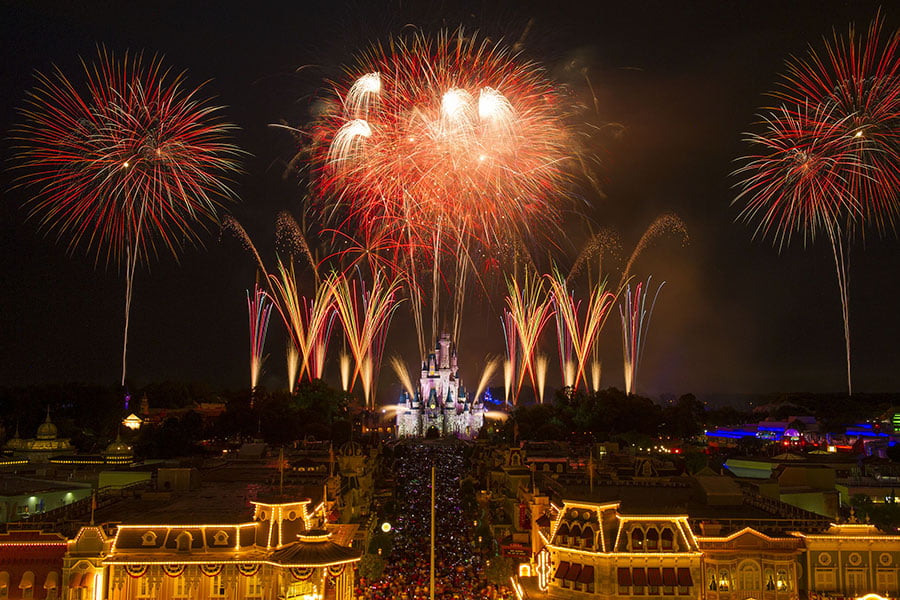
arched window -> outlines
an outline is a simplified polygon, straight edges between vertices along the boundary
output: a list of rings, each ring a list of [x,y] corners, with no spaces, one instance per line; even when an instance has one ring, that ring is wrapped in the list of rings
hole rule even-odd
[[[786,569],[778,569],[776,575],[776,587],[777,591],[788,591],[791,589],[790,580],[787,573]]]
[[[177,536],[176,541],[176,547],[178,551],[189,551],[192,543],[192,537],[190,533],[186,531],[184,531]]]
[[[655,551],[659,549],[659,531],[655,528],[650,528],[647,533],[646,543],[646,547],[648,551]]]
[[[668,528],[664,528],[661,533],[661,549],[665,551],[666,550],[672,550],[674,543],[674,534],[672,530]]]
[[[644,541],[645,539],[644,532],[640,529],[635,528],[631,533],[631,547],[632,551],[640,551],[644,549]]]
[[[593,529],[589,526],[584,526],[582,533],[583,546],[587,548],[593,548],[594,544],[594,534]]]
[[[731,578],[728,569],[721,569],[719,572],[718,587],[719,591],[729,591],[731,587]]]
[[[559,527],[556,534],[557,542],[563,544],[561,545],[566,545],[568,542],[568,537],[570,533],[568,524],[564,523]]]
[[[740,565],[739,570],[738,579],[741,591],[753,591],[760,590],[760,571],[757,565],[751,561],[746,561]]]
[[[581,542],[582,531],[580,526],[576,524],[571,528],[570,533],[572,540],[571,542],[573,546],[579,546]]]
[[[773,570],[767,568],[764,573],[765,587],[765,591],[775,591],[776,587]]]

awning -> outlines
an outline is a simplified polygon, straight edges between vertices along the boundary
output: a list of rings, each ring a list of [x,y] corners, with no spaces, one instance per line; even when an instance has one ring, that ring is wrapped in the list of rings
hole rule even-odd
[[[68,587],[71,589],[75,589],[81,587],[81,583],[82,575],[80,572],[73,572],[70,576],[68,582]]]
[[[594,566],[584,566],[577,580],[578,583],[587,584],[594,584]]]
[[[94,577],[94,574],[90,572],[84,572],[81,578],[79,586],[81,588],[86,588],[91,584]]]
[[[570,535],[570,530],[567,524],[563,523],[557,530],[556,535],[559,536],[566,536]]]
[[[631,571],[627,568],[621,567],[617,569],[617,575],[618,585],[621,587],[627,587],[632,585]]]
[[[675,568],[668,567],[664,567],[662,570],[663,585],[668,586],[677,586],[677,579],[676,575]]]
[[[560,579],[565,579],[566,574],[569,569],[569,563],[565,561],[561,561],[559,565],[557,570],[553,578]]]
[[[642,587],[647,585],[647,577],[645,569],[641,568],[635,568],[631,570],[632,577],[634,586],[640,586]]]
[[[680,586],[689,587],[693,586],[693,583],[690,570],[689,568],[677,568],[678,584]]]
[[[59,575],[57,571],[52,571],[48,573],[43,586],[45,590],[58,589],[59,585]]]
[[[9,572],[3,570],[0,574],[0,589],[4,589],[9,587],[9,581],[10,577]]]
[[[582,565],[575,563],[573,563],[566,574],[565,579],[572,581],[577,581],[578,578],[582,569]]]
[[[18,587],[22,590],[32,588],[34,585],[34,573],[31,571],[26,571],[23,575]]]
[[[661,572],[659,568],[648,568],[647,571],[648,582],[650,586],[658,586],[662,585],[662,579]]]
[[[594,533],[591,527],[585,527],[582,533],[582,539],[589,540],[593,540],[594,536]]]

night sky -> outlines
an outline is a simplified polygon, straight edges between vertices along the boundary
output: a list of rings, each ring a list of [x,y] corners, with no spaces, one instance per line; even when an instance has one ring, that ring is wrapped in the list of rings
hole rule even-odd
[[[461,25],[493,39],[518,40],[531,20],[523,55],[544,65],[549,75],[576,95],[585,93],[584,69],[594,87],[603,120],[622,125],[594,146],[604,197],[583,188],[575,194],[588,219],[619,231],[628,250],[656,215],[673,210],[688,224],[690,244],[665,237],[643,255],[634,273],[667,281],[654,312],[637,386],[640,393],[842,391],[846,386],[840,307],[830,247],[822,240],[804,249],[801,239],[780,253],[769,241],[753,240],[751,226],[735,222],[733,160],[747,150],[741,133],[750,129],[790,54],[802,54],[835,28],[844,33],[850,21],[866,27],[878,8],[878,2],[688,1],[489,3],[375,2],[1,2],[0,7],[0,156],[12,159],[8,131],[37,70],[49,71],[53,63],[77,80],[79,56],[94,57],[97,46],[165,55],[165,64],[188,71],[188,79],[226,106],[225,116],[242,128],[235,142],[252,155],[235,187],[242,201],[231,208],[268,259],[274,259],[274,217],[279,210],[301,211],[306,187],[281,176],[296,147],[290,136],[270,123],[301,123],[328,77],[337,77],[356,51],[416,26],[426,34]],[[12,174],[0,171],[0,386],[76,381],[117,384],[120,370],[124,277],[40,234],[21,206],[25,192],[11,189]],[[254,283],[254,262],[235,240],[213,230],[203,237],[206,247],[184,251],[179,264],[167,255],[136,275],[127,371],[135,386],[162,380],[200,381],[229,389],[248,386],[246,289]],[[870,232],[853,242],[849,272],[855,392],[900,391],[900,310],[900,241]],[[464,379],[474,384],[485,354],[502,352],[497,299],[472,301],[461,339],[460,362]],[[620,330],[617,313],[605,326],[603,346],[604,386],[623,387]],[[399,352],[412,364],[417,354],[408,311],[401,307],[391,329],[387,354]],[[283,334],[273,315],[264,385],[284,387]],[[886,30],[897,28],[900,13],[887,3]],[[555,358],[551,325],[544,349]]]

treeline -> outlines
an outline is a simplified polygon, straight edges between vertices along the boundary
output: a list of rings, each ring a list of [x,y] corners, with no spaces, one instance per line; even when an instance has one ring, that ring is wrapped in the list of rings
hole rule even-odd
[[[709,410],[692,394],[685,394],[672,403],[662,406],[645,397],[627,394],[614,387],[594,392],[576,392],[558,391],[553,403],[522,405],[517,407],[501,430],[501,434],[510,439],[542,441],[549,440],[584,439],[599,441],[636,437],[654,439],[664,436],[686,439],[701,433],[705,427],[722,424],[736,424],[750,418],[749,413],[742,413],[730,407]]]

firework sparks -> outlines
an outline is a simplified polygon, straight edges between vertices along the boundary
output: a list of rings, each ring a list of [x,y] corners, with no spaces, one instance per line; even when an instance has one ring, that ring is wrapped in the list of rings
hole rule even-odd
[[[560,358],[566,387],[576,388],[586,377],[586,369],[593,354],[592,351],[615,302],[617,296],[606,290],[606,282],[601,282],[592,288],[583,317],[579,316],[579,303],[567,289],[566,278],[555,268],[553,274],[546,276],[550,286],[550,293],[556,316],[558,340],[564,340],[567,353],[562,351],[563,343],[560,341]]]
[[[318,128],[319,186],[326,196],[334,197],[364,229],[382,217],[412,218],[417,230],[443,217],[448,226],[489,243],[506,237],[506,230],[526,232],[534,218],[540,217],[543,223],[554,220],[558,213],[553,204],[565,180],[564,167],[572,153],[572,137],[564,124],[561,98],[535,65],[522,61],[501,47],[458,34],[442,34],[435,42],[418,36],[377,47],[363,57],[350,86],[334,85],[340,108],[323,116]]]
[[[486,360],[485,365],[473,398],[476,402],[487,387],[489,383],[500,363],[499,358],[491,358]]]
[[[235,127],[219,119],[219,109],[201,97],[199,88],[188,88],[183,74],[173,75],[157,57],[145,62],[140,55],[119,59],[102,49],[95,63],[84,62],[83,90],[56,68],[50,75],[36,74],[37,82],[20,113],[24,121],[12,132],[16,143],[18,185],[36,190],[28,204],[30,217],[39,219],[41,229],[69,240],[70,249],[85,245],[87,252],[125,269],[126,285],[122,380],[124,386],[130,309],[136,267],[154,258],[163,247],[176,256],[185,244],[200,243],[200,231],[206,223],[215,222],[221,201],[235,197],[226,182],[238,169],[239,151],[227,141]]]
[[[619,308],[622,324],[625,389],[627,395],[634,393],[640,359],[642,355],[653,310],[659,293],[665,283],[661,283],[657,288],[649,308],[646,307],[646,301],[650,293],[649,289],[651,278],[648,277],[647,283],[641,282],[634,286],[633,294],[631,284],[627,284],[623,301]]]
[[[300,352],[290,339],[287,344],[286,353],[286,365],[288,380],[288,388],[289,392],[294,393],[296,384],[298,380],[300,363]]]
[[[546,377],[549,364],[549,360],[547,356],[543,354],[538,354],[535,359],[535,364],[536,390],[537,401],[539,404],[543,404],[544,395],[546,384]]]
[[[900,29],[882,38],[883,17],[879,14],[860,38],[852,26],[846,39],[835,33],[833,39],[825,41],[825,59],[813,48],[804,59],[792,59],[775,95],[786,104],[777,109],[768,109],[762,116],[763,133],[748,134],[747,141],[760,153],[743,158],[743,165],[735,172],[741,179],[735,204],[743,204],[739,218],[757,222],[756,235],[771,236],[780,247],[790,242],[792,233],[802,233],[805,242],[824,232],[831,246],[842,309],[848,392],[852,392],[849,311],[848,234],[873,223],[881,231],[893,226],[900,210],[900,150],[896,143],[900,114]]]
[[[680,217],[673,213],[664,213],[656,218],[645,231],[638,242],[629,258],[623,271],[619,284],[619,290],[627,282],[631,274],[632,267],[641,255],[655,240],[665,235],[675,235],[680,237],[682,245],[686,245],[689,240],[687,229]]]
[[[394,280],[388,282],[381,276],[375,276],[370,290],[365,289],[346,277],[338,274],[333,277],[330,283],[337,311],[343,327],[345,338],[355,362],[355,368],[349,379],[349,390],[353,389],[354,383],[359,377],[362,381],[365,404],[368,408],[372,406],[372,393],[375,383],[374,378],[380,367],[385,338],[392,316],[398,305],[397,294],[398,282]]]
[[[422,312],[425,296],[417,274],[427,266],[431,271],[432,336],[436,335],[439,310],[454,311],[447,321],[458,336],[464,287],[454,287],[445,308],[437,304],[446,293],[438,292],[442,255],[456,255],[456,283],[465,287],[469,256],[460,257],[457,250],[481,247],[491,254],[511,240],[529,236],[534,232],[549,237],[559,220],[558,202],[568,181],[567,170],[576,146],[565,120],[563,96],[556,91],[538,67],[499,46],[458,31],[432,40],[418,35],[373,48],[348,73],[348,80],[335,83],[333,108],[321,115],[314,126],[312,151],[316,196],[322,198],[321,212],[341,230],[351,229],[390,236],[399,247],[408,247],[402,262],[422,353],[427,348]]]
[[[508,294],[506,300],[508,308],[507,314],[514,327],[521,354],[521,363],[513,397],[516,402],[526,373],[530,375],[533,388],[537,394],[538,385],[534,361],[539,337],[544,327],[553,314],[550,301],[542,277],[532,276],[526,272],[523,284],[512,278],[508,282]]]
[[[404,390],[409,394],[410,398],[415,398],[415,389],[412,384],[412,380],[405,364],[400,357],[395,356],[390,359],[390,364],[396,374],[397,375]]]
[[[264,290],[257,285],[254,292],[253,297],[247,290],[247,298],[249,317],[250,347],[250,364],[251,392],[256,390],[264,359],[263,352],[269,320],[271,315],[272,305]]]

